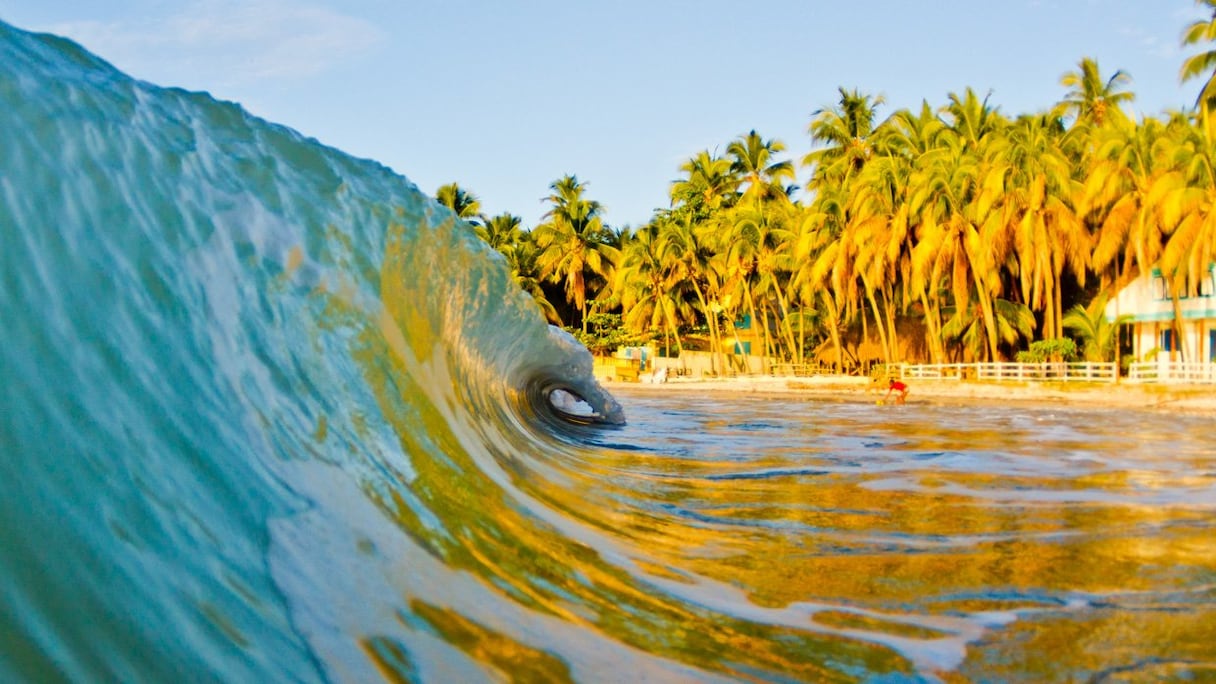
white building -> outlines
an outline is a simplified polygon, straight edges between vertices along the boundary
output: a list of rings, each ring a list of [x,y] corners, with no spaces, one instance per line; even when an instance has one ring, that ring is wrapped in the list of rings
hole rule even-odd
[[[1176,314],[1164,280],[1155,268],[1151,274],[1142,276],[1119,292],[1116,297],[1107,303],[1104,314],[1111,323],[1123,315],[1131,329],[1132,341],[1132,354],[1137,361],[1157,360],[1161,361],[1216,362],[1216,270],[1210,269],[1201,281],[1197,295],[1180,297],[1181,319],[1181,340],[1174,340],[1173,322]]]

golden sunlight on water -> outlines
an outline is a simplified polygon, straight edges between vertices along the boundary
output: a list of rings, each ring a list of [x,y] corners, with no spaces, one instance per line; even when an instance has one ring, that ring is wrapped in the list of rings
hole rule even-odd
[[[925,405],[884,412],[859,404],[752,398],[714,399],[624,393],[629,424],[621,430],[579,432],[573,439],[496,433],[489,418],[472,412],[453,420],[444,396],[395,412],[393,396],[423,396],[411,369],[396,371],[367,365],[367,376],[411,459],[409,475],[369,478],[366,493],[419,550],[492,592],[495,602],[461,612],[455,590],[431,585],[425,594],[396,596],[401,625],[439,640],[510,679],[556,681],[604,678],[577,655],[612,646],[624,659],[621,672],[640,671],[644,662],[668,663],[665,676],[695,680],[779,675],[805,681],[850,681],[879,675],[1033,681],[1115,676],[1173,662],[1180,673],[1211,667],[1216,633],[1216,554],[1212,539],[1216,463],[1207,429],[1198,424],[1169,433],[1170,455],[1143,439],[1131,446],[1097,428],[1112,417],[1016,409],[1003,412]],[[370,634],[363,648],[384,674],[410,679],[409,650]]]
[[[749,605],[777,611],[810,605],[813,622],[871,643],[893,644],[909,659],[947,664],[919,652],[951,634],[969,641],[957,670],[992,673],[994,663],[1010,661],[1009,679],[1059,678],[1070,671],[1101,672],[1156,657],[1210,665],[1216,641],[1216,545],[1212,514],[1216,504],[1216,446],[1201,420],[1161,430],[1170,448],[1143,439],[1130,445],[1099,426],[1161,420],[1157,414],[1107,416],[1011,409],[1004,416],[965,407],[909,407],[895,415],[858,404],[751,398],[701,399],[625,394],[631,426],[566,472],[571,483],[547,494],[622,540],[665,573],[738,589]],[[613,451],[612,443],[632,444],[642,450]],[[963,618],[964,624],[938,621],[938,617]]]

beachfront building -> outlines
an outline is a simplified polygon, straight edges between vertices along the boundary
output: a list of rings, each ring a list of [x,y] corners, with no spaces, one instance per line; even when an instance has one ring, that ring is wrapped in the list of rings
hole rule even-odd
[[[1124,316],[1124,331],[1119,338],[1126,341],[1130,337],[1132,356],[1139,362],[1156,361],[1162,363],[1186,362],[1190,364],[1216,362],[1216,271],[1211,267],[1201,280],[1196,294],[1180,297],[1181,339],[1176,339],[1174,327],[1175,311],[1165,280],[1157,270],[1142,276],[1120,291],[1115,298],[1108,302],[1105,311],[1106,320],[1113,322]]]

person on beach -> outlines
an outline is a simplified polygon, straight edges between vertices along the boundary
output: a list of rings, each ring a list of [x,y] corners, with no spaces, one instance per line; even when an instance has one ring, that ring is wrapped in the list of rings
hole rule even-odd
[[[909,392],[908,386],[904,382],[889,377],[888,391],[884,398],[884,402],[895,392],[899,392],[895,400],[896,404],[903,404]]]

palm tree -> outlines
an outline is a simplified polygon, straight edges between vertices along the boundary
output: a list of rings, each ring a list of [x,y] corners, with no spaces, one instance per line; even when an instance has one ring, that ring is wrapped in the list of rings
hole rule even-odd
[[[617,259],[618,251],[606,243],[612,233],[602,224],[600,203],[583,197],[587,183],[580,182],[575,175],[567,175],[550,184],[551,193],[547,200],[552,206],[534,232],[535,240],[541,251],[538,258],[542,278],[555,282],[563,282],[567,301],[579,310],[581,327],[586,333],[588,290],[588,277],[608,278],[611,266]]]
[[[883,142],[881,146],[891,153],[902,155],[913,162],[913,168],[919,167],[922,157],[933,152],[939,145],[939,139],[946,126],[933,110],[927,101],[922,101],[920,110],[914,114],[911,110],[903,109],[894,113],[879,129]]]
[[[844,358],[841,334],[846,324],[845,313],[855,298],[855,287],[844,287],[845,282],[851,285],[856,281],[833,282],[836,254],[841,246],[840,235],[844,232],[846,192],[842,186],[826,187],[817,194],[814,203],[804,211],[794,247],[793,260],[796,265],[790,286],[801,306],[813,306],[822,311],[820,319],[834,351],[833,365],[835,372],[844,372]]]
[[[1101,294],[1092,300],[1087,307],[1077,303],[1065,314],[1063,325],[1081,338],[1084,358],[1088,361],[1099,362],[1111,360],[1119,327],[1133,317],[1126,315],[1118,317],[1113,323],[1105,317],[1105,308],[1108,300],[1105,294]]]
[[[1180,73],[1180,81],[1185,82],[1197,77],[1207,77],[1196,99],[1196,107],[1199,111],[1204,122],[1204,133],[1210,135],[1210,111],[1216,103],[1216,47],[1191,56],[1184,61]],[[1210,13],[1210,18],[1197,20],[1188,25],[1184,31],[1181,45],[1186,46],[1216,41],[1216,0],[1196,0],[1196,4]]]
[[[1146,119],[1141,126],[1129,121],[1104,128],[1097,135],[1092,165],[1085,169],[1087,176],[1078,200],[1077,213],[1095,226],[1090,268],[1100,276],[1102,291],[1121,288],[1139,272],[1147,272],[1158,256],[1151,237],[1159,234],[1154,208],[1150,206],[1149,193],[1161,171],[1168,141],[1165,126],[1157,119]]]
[[[436,198],[442,205],[450,209],[459,218],[475,225],[482,222],[480,202],[474,194],[462,188],[456,183],[449,183],[437,189]]]
[[[945,223],[950,237],[949,259],[955,269],[953,286],[956,308],[966,311],[970,295],[976,297],[986,330],[989,359],[999,359],[999,336],[993,302],[1001,295],[1001,270],[1005,263],[1010,243],[1002,202],[1008,186],[1008,166],[999,158],[1007,142],[1001,135],[1009,124],[997,109],[988,104],[988,95],[982,101],[970,87],[961,96],[952,92],[943,112],[950,117],[951,147],[957,161],[950,179],[949,217]],[[959,282],[959,267],[967,275],[964,283]]]
[[[932,220],[936,202],[935,186],[941,181],[937,172],[942,159],[948,158],[947,128],[926,101],[922,101],[920,111],[915,115],[909,110],[899,110],[881,127],[884,143],[890,154],[901,156],[904,166],[899,172],[906,175],[906,196],[902,207],[907,225],[909,242],[907,255],[910,259],[913,253],[913,245]],[[922,307],[926,341],[931,357],[935,363],[945,363],[945,352],[941,334],[941,293],[945,289],[941,274],[933,274],[929,269],[910,267],[903,275],[903,289],[905,302],[918,301]]]
[[[1109,116],[1124,116],[1120,107],[1122,103],[1134,101],[1134,93],[1120,90],[1132,81],[1130,75],[1121,70],[1116,71],[1109,79],[1103,81],[1100,75],[1099,67],[1094,59],[1085,56],[1079,64],[1077,71],[1064,73],[1059,83],[1069,89],[1060,105],[1061,113],[1074,115],[1077,121],[1088,121],[1099,127],[1103,126]]]
[[[1184,270],[1186,274],[1185,292],[1192,295],[1197,293],[1199,279],[1207,277],[1209,268],[1216,256],[1216,145],[1189,129],[1173,155],[1185,182],[1182,188],[1162,198],[1163,219],[1172,229],[1161,259],[1162,271]]]
[[[673,281],[685,283],[692,289],[709,330],[711,350],[711,369],[717,372],[725,372],[725,366],[721,350],[721,338],[718,322],[722,309],[720,298],[722,278],[722,264],[709,244],[708,229],[693,223],[690,213],[666,215],[660,225],[660,259]]]
[[[857,177],[848,207],[849,216],[842,239],[847,244],[838,254],[839,268],[848,267],[860,280],[874,317],[886,364],[897,360],[899,348],[896,330],[896,309],[900,301],[895,288],[908,280],[897,276],[907,271],[911,240],[906,202],[908,174],[903,172],[900,156],[883,155],[872,160]]]
[[[1002,202],[1007,189],[1008,167],[996,153],[1002,149],[1002,141],[986,134],[973,145],[962,135],[950,133],[943,155],[934,157],[930,172],[933,176],[925,188],[916,192],[929,192],[929,208],[922,214],[917,243],[911,254],[912,280],[931,283],[949,282],[953,308],[968,311],[973,300],[980,310],[980,319],[986,328],[987,357],[996,361],[1001,337],[997,332],[993,301],[1001,295],[1001,270],[1009,255],[1010,236]]]
[[[480,238],[493,248],[502,252],[506,248],[516,243],[521,239],[523,234],[521,217],[508,213],[502,213],[491,218],[483,224],[478,224],[473,227]]]
[[[1090,252],[1090,237],[1083,222],[1073,210],[1072,164],[1059,145],[1063,130],[1055,117],[1041,116],[1021,116],[1009,131],[1009,145],[1002,154],[1010,169],[1009,188],[1004,200],[1008,210],[1007,217],[1018,257],[1018,273],[1023,301],[1033,309],[1043,311],[1042,336],[1046,340],[1063,337],[1061,278],[1068,268],[1084,286]]]
[[[1130,225],[1128,238],[1139,273],[1146,274],[1155,268],[1163,267],[1164,282],[1174,310],[1173,329],[1177,340],[1182,341],[1181,330],[1182,319],[1180,297],[1185,288],[1187,274],[1184,266],[1175,260],[1162,264],[1166,246],[1182,212],[1177,200],[1182,197],[1181,190],[1185,189],[1186,179],[1178,167],[1180,137],[1193,128],[1183,119],[1177,116],[1171,122],[1154,131],[1155,137],[1151,151],[1150,166],[1138,209]],[[1186,352],[1180,346],[1178,352]]]
[[[729,144],[726,154],[731,158],[730,171],[746,185],[743,195],[753,197],[758,201],[780,197],[788,198],[782,181],[793,181],[795,176],[793,165],[789,160],[775,161],[774,156],[786,150],[784,143],[777,139],[765,140],[754,129]]]
[[[560,325],[561,321],[556,308],[549,300],[541,284],[540,270],[537,264],[540,250],[529,234],[523,234],[519,240],[503,247],[502,251],[509,267],[512,278],[523,291],[529,293],[548,322]]]
[[[679,169],[686,174],[685,178],[671,182],[670,195],[673,208],[679,207],[683,211],[691,213],[693,220],[698,222],[706,220],[716,211],[733,205],[740,179],[731,171],[731,162],[704,149],[682,164]]]
[[[775,155],[785,150],[785,144],[778,140],[764,140],[754,129],[729,144],[726,155],[732,159],[730,170],[745,188],[742,194],[745,201],[722,219],[724,246],[728,272],[734,274],[732,281],[754,324],[762,324],[765,364],[772,349],[769,338],[767,307],[761,307],[759,320],[754,295],[772,294],[777,299],[780,310],[779,320],[787,332],[786,340],[791,358],[796,354],[787,302],[779,280],[780,247],[789,231],[784,226],[784,219],[790,206],[790,196],[785,182],[795,180],[793,164],[787,160],[775,161]]]
[[[860,171],[874,154],[870,136],[874,133],[874,120],[879,106],[885,102],[882,95],[874,96],[863,94],[855,89],[851,91],[840,88],[840,104],[831,108],[823,108],[812,113],[811,125],[807,129],[811,135],[811,141],[824,146],[803,157],[803,165],[815,169],[811,178],[810,189],[829,183],[845,183],[851,175]]]
[[[870,138],[874,131],[877,107],[884,103],[883,97],[859,93],[856,89],[849,91],[839,87],[840,101],[836,107],[816,110],[808,129],[813,142],[825,146],[806,155],[802,161],[803,165],[814,167],[811,186],[832,182],[837,183],[846,181],[852,174],[859,172],[873,154]]]
[[[767,212],[759,203],[741,205],[724,217],[725,224],[718,235],[722,240],[719,250],[724,257],[727,281],[724,288],[733,292],[732,301],[739,301],[747,310],[753,323],[761,326],[765,358],[776,352],[769,338],[768,307],[755,305],[757,297],[766,304],[771,299],[777,303],[776,317],[782,328],[788,358],[795,361],[800,349],[794,340],[791,311],[785,285],[787,275],[792,269],[791,251],[794,239],[788,225],[792,222],[792,206],[787,202]]]
[[[1180,341],[1187,340],[1181,333],[1181,304],[1178,297],[1197,294],[1200,280],[1209,278],[1209,270],[1216,255],[1216,149],[1210,138],[1190,127],[1179,127],[1172,138],[1173,151],[1170,157],[1174,166],[1154,185],[1160,190],[1152,196],[1160,199],[1156,206],[1163,233],[1168,235],[1158,262],[1158,267],[1167,284],[1174,307],[1175,333]],[[1194,358],[1195,349],[1180,348],[1185,357]]]
[[[620,300],[622,311],[622,323],[630,330],[645,336],[655,328],[662,330],[668,355],[670,355],[670,344],[674,338],[678,355],[682,350],[679,334],[679,323],[690,318],[690,311],[681,292],[684,283],[672,277],[671,264],[663,262],[660,230],[657,224],[652,223],[639,230],[623,242],[620,267],[614,273],[612,286],[614,297]]]
[[[948,311],[950,317],[943,326],[942,333],[946,340],[959,342],[967,352],[975,358],[981,358],[986,350],[999,345],[1015,345],[1024,339],[1029,339],[1033,336],[1034,318],[1033,313],[1023,304],[997,297],[992,303],[992,313],[995,325],[989,326],[984,322],[982,312],[978,316],[973,306],[951,307]]]
[[[973,90],[969,86],[961,96],[953,92],[948,95],[949,102],[942,111],[950,117],[949,126],[958,136],[966,149],[977,150],[981,142],[985,137],[1004,128],[1008,123],[996,107],[989,106],[988,102],[989,94],[981,101]]]

